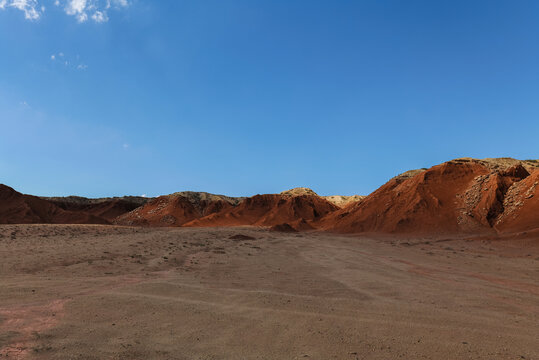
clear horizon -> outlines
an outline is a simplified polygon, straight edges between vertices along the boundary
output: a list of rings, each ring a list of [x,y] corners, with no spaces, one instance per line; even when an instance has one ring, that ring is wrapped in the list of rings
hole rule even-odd
[[[0,181],[22,193],[41,196],[67,196],[104,197],[130,195],[154,196],[189,190],[236,196],[278,192],[295,187],[308,187],[321,195],[367,195],[403,171],[432,166],[458,157],[537,159],[539,68],[539,2],[482,1],[471,2],[391,1],[300,1],[292,3],[276,1],[190,1],[100,0],[0,0]]]

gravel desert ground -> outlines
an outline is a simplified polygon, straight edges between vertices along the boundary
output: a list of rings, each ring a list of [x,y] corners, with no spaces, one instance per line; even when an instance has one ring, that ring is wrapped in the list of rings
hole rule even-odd
[[[0,357],[12,359],[404,359],[539,359],[539,247],[533,236],[528,239],[407,239],[336,235],[324,233],[278,233],[255,227],[219,228],[136,228],[93,225],[1,225],[0,230]]]

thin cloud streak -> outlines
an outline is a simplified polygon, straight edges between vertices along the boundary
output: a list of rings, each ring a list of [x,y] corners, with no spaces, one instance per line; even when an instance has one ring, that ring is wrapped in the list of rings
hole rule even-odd
[[[112,9],[119,10],[127,8],[130,4],[128,0],[55,0],[52,4],[57,7],[61,8],[66,14],[75,18],[77,22],[82,23],[86,22],[90,19],[96,23],[104,23],[109,20],[108,11]],[[44,0],[0,0],[0,10],[5,10],[10,8],[18,10],[23,12],[25,19],[32,21],[37,21],[44,15],[45,11]]]

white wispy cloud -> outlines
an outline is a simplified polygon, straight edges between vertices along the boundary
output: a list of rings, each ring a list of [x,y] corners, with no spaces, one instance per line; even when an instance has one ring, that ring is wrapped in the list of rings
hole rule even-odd
[[[100,23],[108,21],[108,17],[105,11],[95,11],[95,12],[91,17],[95,22]]]
[[[75,16],[79,22],[83,22],[87,20],[88,17],[85,11],[86,10],[87,2],[86,0],[70,0],[67,3],[66,7],[65,5],[65,12],[69,15]]]
[[[0,0],[0,10],[11,8],[19,10],[23,12],[26,19],[31,20],[37,20],[41,18],[45,12],[45,7],[42,3],[48,2],[53,4],[57,7],[61,7],[67,15],[72,16],[80,23],[83,23],[90,19],[97,23],[103,23],[109,20],[108,12],[112,9],[119,10],[123,8],[127,8],[130,4],[128,0],[39,0]]]
[[[65,0],[65,5],[64,7],[66,14],[73,16],[81,23],[91,19],[97,23],[102,23],[109,20],[108,12],[111,8],[118,9],[125,8],[129,6],[128,0]],[[60,0],[55,0],[59,2],[58,6],[62,5],[61,4]]]
[[[0,11],[9,8],[18,9],[24,13],[25,19],[32,20],[38,20],[41,16],[45,10],[44,6],[41,6],[37,0],[0,0]]]

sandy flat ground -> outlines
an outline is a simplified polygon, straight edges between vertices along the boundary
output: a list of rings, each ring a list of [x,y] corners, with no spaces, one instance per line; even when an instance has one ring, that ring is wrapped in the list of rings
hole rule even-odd
[[[317,233],[283,234],[255,228],[156,229],[71,225],[0,225],[0,358],[87,359],[539,359],[539,239],[516,241],[400,239],[341,236]],[[253,238],[229,239],[238,234]]]

